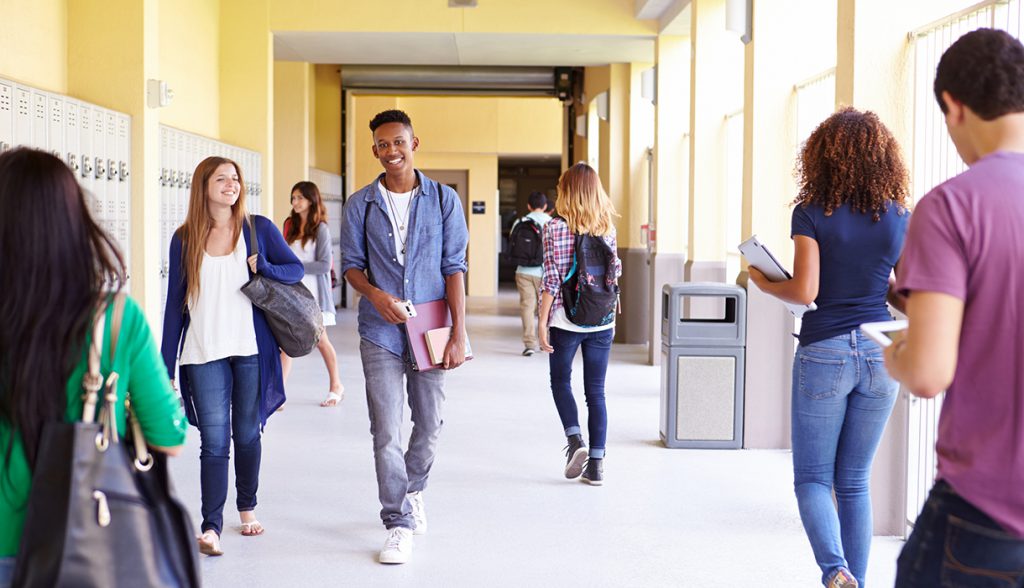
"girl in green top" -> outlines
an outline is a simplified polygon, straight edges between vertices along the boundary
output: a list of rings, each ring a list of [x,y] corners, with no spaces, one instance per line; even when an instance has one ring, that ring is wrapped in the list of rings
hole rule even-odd
[[[82,413],[81,382],[87,367],[87,353],[94,313],[102,298],[122,288],[125,277],[124,261],[112,238],[94,223],[73,172],[59,159],[47,153],[29,149],[18,149],[0,155],[0,276],[0,414],[0,588],[9,586],[22,530],[41,433],[45,422],[80,420]],[[102,346],[101,371],[106,374],[112,369],[119,373],[117,422],[120,434],[125,432],[124,400],[128,392],[144,434],[154,450],[177,455],[184,441],[186,420],[144,316],[132,299],[126,299],[115,363],[111,367],[108,346]],[[108,304],[105,338],[110,336],[110,308]]]

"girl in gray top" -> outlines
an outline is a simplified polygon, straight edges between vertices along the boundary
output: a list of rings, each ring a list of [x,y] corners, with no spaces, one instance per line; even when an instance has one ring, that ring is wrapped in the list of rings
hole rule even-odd
[[[337,324],[330,277],[332,266],[331,237],[327,222],[327,216],[318,187],[313,182],[303,181],[293,185],[291,200],[293,211],[284,224],[284,238],[303,264],[306,273],[302,282],[318,300],[323,313],[324,327]],[[340,380],[336,352],[324,330],[319,341],[318,348],[325,362],[330,377],[330,388],[326,399],[321,403],[321,407],[333,407],[340,403],[344,394],[344,388]],[[284,377],[286,381],[291,368],[291,359],[282,351],[281,356]]]

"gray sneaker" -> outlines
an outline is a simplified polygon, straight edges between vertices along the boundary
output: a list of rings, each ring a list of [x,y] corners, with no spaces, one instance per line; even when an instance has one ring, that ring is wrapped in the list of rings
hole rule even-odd
[[[574,479],[580,476],[583,470],[583,466],[587,456],[587,449],[581,435],[577,434],[568,437],[568,442],[566,449],[567,462],[565,467],[564,474],[567,479]]]
[[[591,485],[599,486],[603,484],[603,459],[597,458],[588,459],[583,470],[581,481]]]

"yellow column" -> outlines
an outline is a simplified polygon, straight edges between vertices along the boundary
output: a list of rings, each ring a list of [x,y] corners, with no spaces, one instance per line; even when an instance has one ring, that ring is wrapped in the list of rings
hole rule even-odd
[[[146,107],[146,79],[159,78],[158,0],[77,0],[67,3],[68,17],[68,94],[131,115],[132,166],[131,171],[131,243],[132,261],[129,270],[132,295],[142,306],[151,325],[155,325],[160,314],[160,278],[158,274],[163,243],[159,243],[159,113]]]
[[[313,84],[316,92],[312,97],[315,106],[311,112],[314,122],[310,138],[313,147],[310,154],[311,166],[336,174],[341,174],[341,157],[342,141],[341,132],[342,94],[339,67],[334,65],[318,64],[314,66]],[[349,119],[348,125],[360,123]]]
[[[695,0],[692,4],[691,36],[693,43],[691,76],[690,143],[690,194],[688,279],[695,281],[725,281],[725,250],[736,245],[725,243],[726,166],[725,117],[743,107],[743,45],[736,36],[725,29],[725,0]]]
[[[262,154],[262,162],[263,210],[259,212],[271,218],[275,215],[274,173],[273,106],[274,84],[273,36],[269,24],[269,0],[221,0],[220,11],[220,93],[221,139],[228,143],[254,150]]]
[[[280,222],[290,209],[290,191],[295,182],[308,179],[310,160],[310,88],[312,65],[307,63],[276,61],[274,65],[274,164],[275,185],[273,192],[274,206],[277,216],[274,222]]]

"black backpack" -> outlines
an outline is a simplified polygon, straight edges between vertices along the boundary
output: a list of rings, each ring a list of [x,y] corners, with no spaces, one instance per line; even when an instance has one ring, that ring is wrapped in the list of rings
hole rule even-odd
[[[569,321],[579,326],[588,327],[604,326],[613,323],[618,303],[619,289],[617,283],[608,284],[606,277],[609,272],[614,272],[614,254],[603,238],[589,235],[576,235],[574,239],[573,263],[568,274],[561,285],[561,291],[565,313]]]
[[[542,227],[538,222],[528,217],[523,217],[513,228],[509,237],[509,252],[503,256],[506,262],[519,266],[542,266],[543,259]]]

